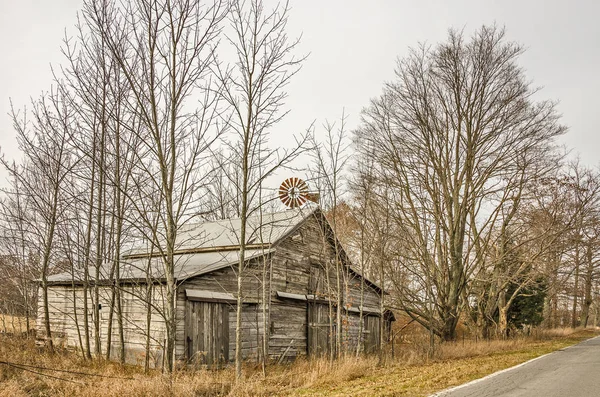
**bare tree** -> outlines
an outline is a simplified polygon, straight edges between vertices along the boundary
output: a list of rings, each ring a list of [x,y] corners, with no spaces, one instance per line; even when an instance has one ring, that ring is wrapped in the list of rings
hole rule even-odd
[[[338,207],[347,187],[345,170],[349,157],[349,146],[346,127],[346,116],[343,111],[338,126],[334,123],[326,122],[324,126],[325,132],[325,141],[322,145],[313,134],[312,138],[313,152],[313,163],[311,180],[314,180],[319,187],[320,203],[325,209],[329,209],[328,216],[334,235],[332,239],[334,247],[334,262],[332,268],[325,268],[327,278],[332,272],[335,278],[333,285],[330,289],[335,297],[335,305],[330,301],[330,337],[332,341],[330,354],[332,359],[342,354],[343,344],[342,320],[344,297],[348,281],[347,267],[342,264],[341,249],[338,239],[334,236],[338,234]],[[332,322],[334,308],[335,310],[335,328]],[[362,322],[362,308],[360,318]]]
[[[241,172],[240,167],[229,159],[226,151],[221,149],[214,152],[212,169],[214,170],[209,186],[209,192],[210,208],[216,219],[227,219],[236,217],[240,217],[241,202],[239,193],[241,184]]]
[[[21,188],[19,194],[25,194],[30,205],[33,219],[30,223],[32,240],[32,246],[37,248],[40,261],[39,275],[43,305],[44,325],[47,348],[53,350],[48,303],[48,285],[47,278],[52,267],[57,263],[53,249],[58,226],[64,219],[62,215],[65,198],[63,193],[71,171],[77,163],[76,159],[69,150],[69,143],[74,133],[72,115],[72,110],[58,89],[43,95],[36,101],[32,101],[32,120],[29,121],[25,112],[21,115],[13,109],[12,116],[20,149],[24,155],[23,165],[19,166],[2,158],[0,161]]]
[[[571,327],[575,328],[580,325],[578,303],[581,298],[581,305],[584,309],[581,318],[587,320],[591,298],[591,286],[595,276],[594,261],[594,250],[596,250],[598,230],[598,219],[600,208],[600,181],[597,173],[580,165],[578,161],[571,163],[567,171],[572,181],[571,187],[574,213],[570,245],[572,245],[573,281],[573,300],[571,312]]]
[[[224,67],[218,61],[215,68],[221,97],[230,107],[231,113],[227,113],[223,120],[233,137],[228,146],[233,163],[238,165],[240,171],[232,182],[236,185],[236,190],[239,201],[241,224],[239,239],[240,249],[238,269],[236,332],[236,349],[235,358],[237,380],[242,377],[241,323],[242,319],[243,287],[245,259],[245,249],[249,236],[247,232],[247,221],[249,216],[261,206],[256,202],[262,188],[263,181],[278,168],[300,153],[303,142],[302,138],[294,148],[287,151],[269,150],[267,146],[268,136],[272,127],[278,123],[288,112],[282,110],[287,95],[284,88],[298,71],[304,58],[296,58],[293,53],[298,41],[290,41],[287,36],[286,29],[289,8],[288,4],[278,5],[272,10],[266,10],[261,0],[240,1],[232,2],[229,16],[230,32],[227,40],[233,49],[236,59],[235,65]]]
[[[2,191],[5,196],[0,202],[0,224],[3,231],[0,237],[0,249],[2,261],[0,268],[0,280],[7,290],[2,295],[17,305],[17,312],[8,314],[25,316],[27,333],[32,328],[31,321],[35,316],[37,309],[37,286],[33,281],[37,276],[36,266],[31,254],[34,250],[32,246],[31,221],[29,197],[23,191],[18,177],[13,177],[11,181],[11,189]]]
[[[211,65],[221,22],[226,14],[227,9],[225,1],[216,1],[206,4],[199,1],[166,1],[150,0],[128,3],[89,0],[84,5],[83,16],[90,31],[102,39],[126,82],[132,99],[129,103],[129,111],[137,115],[143,128],[135,131],[141,143],[137,164],[148,177],[145,181],[155,185],[162,198],[159,227],[153,230],[156,252],[163,260],[166,292],[165,310],[166,336],[165,354],[167,371],[173,371],[176,317],[174,308],[176,287],[174,274],[178,227],[195,214],[194,199],[199,190],[208,148],[220,133],[214,122],[218,112],[217,97],[207,89]],[[153,219],[131,200],[139,215],[139,220],[153,228]],[[200,93],[199,102],[195,96]]]
[[[372,156],[359,156],[353,164],[353,176],[349,183],[355,205],[353,213],[359,229],[354,234],[354,246],[358,254],[358,260],[359,270],[362,275],[360,282],[359,322],[358,342],[356,351],[357,357],[362,350],[362,341],[364,337],[364,302],[365,282],[364,277],[368,277],[372,280],[376,280],[380,287],[385,288],[386,283],[385,275],[388,270],[385,254],[385,242],[391,240],[386,236],[390,232],[389,221],[390,210],[378,206],[387,202],[376,195],[385,195],[385,190],[380,191],[375,184],[376,180],[373,175],[374,171],[374,162]],[[384,332],[383,321],[380,321],[380,360],[383,359]],[[380,311],[384,313],[385,299],[385,292],[381,298]]]
[[[560,222],[557,217],[549,217],[540,229],[536,223],[537,205],[540,196],[539,181],[548,179],[557,172],[561,161],[558,157],[543,153],[537,155],[529,152],[529,159],[516,168],[515,176],[505,188],[502,199],[498,203],[498,209],[490,228],[479,231],[476,221],[476,215],[472,213],[472,232],[474,236],[474,260],[476,264],[472,282],[465,288],[465,295],[469,296],[469,300],[476,303],[476,326],[480,337],[489,338],[492,324],[496,325],[497,334],[503,337],[508,337],[508,313],[513,303],[525,290],[540,283],[543,274],[540,268],[540,259],[546,256],[569,225]]]
[[[580,165],[576,162],[571,162],[553,177],[540,180],[535,191],[535,199],[530,202],[524,212],[528,218],[530,233],[542,237],[539,242],[546,241],[547,248],[545,253],[541,253],[537,259],[538,272],[542,274],[546,289],[546,296],[544,308],[544,325],[548,327],[569,324],[573,327],[578,326],[580,315],[582,320],[589,314],[589,306],[593,300],[591,295],[597,275],[595,253],[597,246],[596,234],[598,211],[598,190],[597,173]],[[569,305],[571,309],[561,309]]]
[[[465,40],[463,33],[451,30],[447,42],[433,47],[423,45],[398,61],[395,81],[385,85],[383,94],[364,110],[362,123],[357,132],[363,147],[375,147],[379,182],[390,187],[394,218],[406,243],[401,245],[406,251],[399,254],[409,280],[402,292],[401,306],[415,320],[445,340],[452,340],[462,311],[464,294],[478,263],[475,250],[480,238],[494,227],[503,208],[503,203],[519,193],[515,189],[525,167],[526,173],[536,169],[529,165],[536,154],[551,151],[553,138],[565,131],[559,124],[554,103],[547,101],[535,102],[533,96],[539,91],[531,87],[517,61],[523,50],[523,46],[506,41],[504,29],[484,26],[475,33],[470,41]],[[418,291],[428,291],[435,306],[435,318],[428,318],[424,295]]]

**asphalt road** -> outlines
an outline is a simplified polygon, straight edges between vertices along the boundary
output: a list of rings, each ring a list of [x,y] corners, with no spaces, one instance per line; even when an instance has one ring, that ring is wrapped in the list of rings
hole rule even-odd
[[[539,358],[526,363],[446,391],[433,395],[437,397],[532,397],[538,396],[545,397],[589,397],[600,396],[600,336],[581,343]]]

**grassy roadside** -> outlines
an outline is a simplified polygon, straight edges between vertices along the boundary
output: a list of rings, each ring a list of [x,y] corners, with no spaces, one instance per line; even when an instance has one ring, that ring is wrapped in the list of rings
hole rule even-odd
[[[592,337],[597,336],[599,332],[587,329],[578,331],[568,336],[561,336],[548,340],[531,342],[525,345],[516,346],[512,349],[485,352],[481,355],[474,355],[469,357],[448,359],[423,364],[411,365],[393,365],[375,370],[369,375],[340,384],[330,384],[298,389],[291,392],[287,396],[426,396],[449,387],[456,386],[543,355],[575,344]]]
[[[476,343],[472,341],[448,343],[438,346],[435,360],[425,360],[422,345],[416,342],[404,344],[397,349],[396,359],[379,366],[376,358],[348,358],[331,363],[326,360],[299,360],[292,365],[269,366],[266,378],[258,365],[247,363],[244,368],[245,380],[236,384],[233,368],[217,371],[179,371],[169,377],[155,370],[146,375],[141,368],[97,360],[87,361],[72,352],[61,352],[51,355],[35,348],[34,341],[0,335],[0,360],[47,368],[55,371],[33,369],[38,373],[0,363],[0,396],[80,396],[84,397],[163,396],[425,396],[451,386],[458,385],[576,343],[599,334],[590,329],[574,331],[568,330],[547,332],[535,338],[517,339]]]

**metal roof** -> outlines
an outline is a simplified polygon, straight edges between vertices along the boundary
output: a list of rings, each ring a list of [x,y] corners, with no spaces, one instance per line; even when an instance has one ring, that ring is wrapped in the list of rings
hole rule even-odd
[[[218,221],[188,224],[178,229],[175,247],[175,252],[187,253],[194,250],[240,246],[241,218],[235,218]],[[318,207],[314,205],[305,205],[304,207],[271,213],[254,213],[247,219],[246,244],[262,244],[269,245],[278,241],[309,216],[315,212]],[[123,257],[144,255],[148,253],[148,248],[136,248],[125,253]]]
[[[231,266],[239,262],[239,239],[241,220],[238,218],[219,221],[189,224],[178,230],[175,260],[175,279],[182,280]],[[300,224],[317,210],[318,206],[309,204],[302,207],[274,213],[254,214],[247,219],[247,246],[244,259],[249,260],[274,252],[273,245],[290,234]],[[145,281],[149,273],[151,280],[161,280],[165,278],[164,268],[161,255],[150,256],[147,250],[135,249],[124,254],[120,264],[120,281],[132,280]],[[83,269],[79,269],[74,276],[69,272],[48,276],[48,282],[58,284],[83,282]],[[110,274],[113,264],[106,263],[101,266],[99,280],[113,280]],[[369,280],[353,267],[347,258],[350,270],[378,289],[382,289],[379,285]],[[89,271],[90,279],[94,279],[96,268],[90,267]]]
[[[192,300],[208,302],[217,302],[234,303],[237,301],[234,295],[230,293],[222,292],[217,292],[205,290],[187,289],[185,291],[188,300]]]
[[[188,224],[179,229],[177,238],[174,276],[178,280],[204,274],[236,264],[239,260],[239,238],[241,226],[241,220],[237,218],[210,222]],[[246,261],[275,251],[269,246],[283,238],[315,211],[319,207],[308,205],[303,207],[274,213],[255,213],[247,219],[247,242],[249,246],[245,253]],[[137,249],[125,253],[120,263],[120,280],[146,280],[148,273],[153,280],[166,278],[162,258],[158,255],[150,256],[147,250]],[[49,276],[48,283],[59,283],[82,282],[84,278],[84,269],[78,269],[74,274],[67,272]],[[111,280],[112,263],[104,263],[100,269],[99,280]],[[91,267],[89,273],[91,278],[95,278],[95,268]],[[256,247],[262,243],[263,247]]]
[[[235,265],[239,260],[239,251],[225,251],[223,252],[208,252],[184,255],[179,255],[175,257],[175,270],[174,275],[177,280],[183,280],[195,276],[204,274],[230,266]],[[161,280],[165,278],[164,268],[162,259],[158,257],[142,258],[129,260],[125,259],[120,262],[120,279],[124,281],[127,280],[146,280],[147,276],[147,269],[152,280]],[[73,276],[71,272],[62,273],[54,275],[48,277],[48,282],[53,283],[69,283],[74,280],[76,282],[82,282],[84,278],[83,269],[77,271]],[[257,249],[255,250],[246,250],[245,255],[246,260],[253,259],[271,253],[275,249]],[[111,265],[106,263],[100,267],[100,280],[110,280],[110,275]],[[95,278],[95,268],[90,268],[90,278]]]

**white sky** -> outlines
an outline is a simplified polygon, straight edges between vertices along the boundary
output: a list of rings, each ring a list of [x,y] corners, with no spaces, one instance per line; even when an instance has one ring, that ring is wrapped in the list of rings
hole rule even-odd
[[[325,119],[336,120],[344,108],[348,116],[348,129],[356,127],[360,111],[370,99],[380,94],[383,82],[392,79],[396,58],[407,54],[408,47],[423,41],[434,43],[444,40],[449,27],[464,28],[467,34],[485,24],[495,23],[506,26],[509,38],[525,45],[528,49],[520,62],[535,85],[544,87],[540,97],[559,100],[563,121],[571,129],[561,141],[575,153],[579,153],[584,164],[595,166],[600,164],[598,154],[600,139],[597,129],[600,122],[600,25],[597,21],[600,14],[600,2],[589,0],[554,1],[512,0],[499,1],[455,0],[387,1],[291,0],[292,9],[289,25],[289,36],[303,35],[299,53],[311,53],[304,66],[288,88],[288,106],[291,112],[274,133],[272,144],[288,142],[292,134],[302,131],[315,119],[320,126]],[[9,97],[19,109],[49,87],[52,79],[50,65],[58,65],[62,60],[60,48],[65,29],[72,32],[81,0],[0,0],[0,150],[10,158],[18,157],[11,121],[6,114],[9,110]],[[0,171],[0,185],[4,185],[6,175]]]

